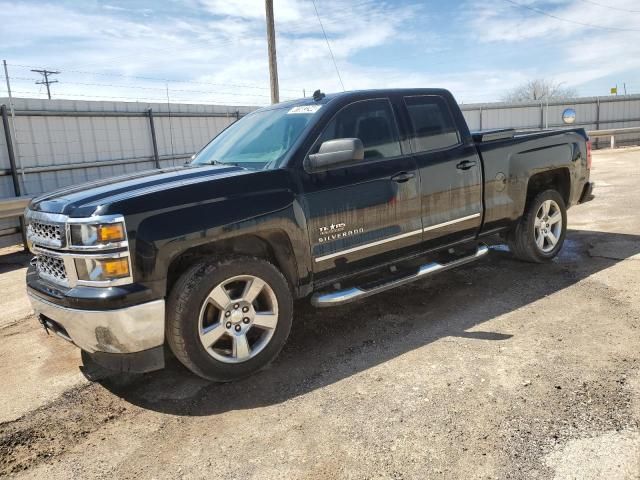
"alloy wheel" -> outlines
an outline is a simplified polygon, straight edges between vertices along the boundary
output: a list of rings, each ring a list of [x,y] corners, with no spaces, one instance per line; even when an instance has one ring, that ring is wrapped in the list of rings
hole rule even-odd
[[[201,309],[198,325],[200,340],[207,353],[217,360],[227,363],[241,363],[252,359],[265,348],[274,334],[278,320],[278,302],[274,292],[267,282],[253,275],[243,275],[230,278],[214,287],[205,300]]]
[[[545,200],[540,206],[536,214],[534,225],[534,232],[535,242],[537,246],[542,252],[547,253],[551,252],[557,245],[562,232],[562,214],[559,205],[553,200]]]

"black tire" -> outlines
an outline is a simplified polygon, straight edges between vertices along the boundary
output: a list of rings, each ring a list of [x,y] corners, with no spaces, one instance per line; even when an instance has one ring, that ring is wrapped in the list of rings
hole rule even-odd
[[[169,347],[182,364],[194,373],[206,379],[219,382],[228,382],[246,377],[262,369],[275,359],[285,344],[291,328],[293,309],[292,295],[287,281],[276,267],[267,261],[258,258],[234,256],[223,259],[207,258],[192,266],[183,273],[171,290],[167,303],[166,326],[166,336]],[[253,357],[239,363],[226,363],[215,358],[207,352],[199,338],[200,312],[209,293],[218,285],[228,279],[243,275],[251,275],[259,278],[266,282],[276,296],[278,307],[278,316],[275,330],[267,344]]]
[[[519,259],[524,261],[536,263],[543,263],[551,261],[559,252],[563,245],[566,234],[567,222],[567,214],[565,202],[559,192],[550,189],[537,194],[527,205],[524,214],[515,227],[511,230],[507,236],[507,242],[510,249],[514,256]],[[535,234],[535,227],[536,215],[543,203],[549,199],[556,203],[559,208],[562,219],[562,223],[559,238],[552,250],[546,252],[537,245]]]

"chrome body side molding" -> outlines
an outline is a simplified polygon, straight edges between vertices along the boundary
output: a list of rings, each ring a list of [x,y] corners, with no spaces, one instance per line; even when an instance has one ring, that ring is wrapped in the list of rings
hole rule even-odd
[[[372,242],[325,255],[314,258],[315,263],[339,257],[358,251],[408,237],[425,232],[441,228],[458,223],[480,217],[482,213],[475,213],[470,215],[430,226],[420,229],[397,235]]]
[[[318,257],[315,258],[315,262],[319,262],[333,258],[338,257],[361,250],[404,238],[412,236],[418,234],[422,234],[422,229],[418,229],[413,231],[390,237],[379,240],[369,243],[357,246],[344,250]]]
[[[425,232],[437,229],[465,221],[480,217],[481,213],[477,213],[445,222],[433,225],[423,228],[423,232]]]

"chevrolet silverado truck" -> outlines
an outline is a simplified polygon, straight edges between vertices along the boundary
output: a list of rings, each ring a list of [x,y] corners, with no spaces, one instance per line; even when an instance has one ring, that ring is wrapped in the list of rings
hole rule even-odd
[[[451,93],[443,89],[396,89],[349,92],[327,95],[317,91],[313,97],[277,104],[252,112],[222,131],[184,166],[136,173],[66,188],[35,198],[25,211],[28,246],[35,256],[27,273],[27,292],[42,325],[79,347],[101,365],[121,371],[143,372],[161,368],[171,351],[191,372],[214,381],[230,381],[255,373],[276,357],[288,338],[294,312],[294,300],[308,297],[316,308],[342,305],[479,259],[489,253],[484,238],[501,234],[516,257],[527,262],[548,262],[557,255],[565,240],[568,207],[592,199],[590,141],[582,128],[522,133],[504,129],[471,133]]]

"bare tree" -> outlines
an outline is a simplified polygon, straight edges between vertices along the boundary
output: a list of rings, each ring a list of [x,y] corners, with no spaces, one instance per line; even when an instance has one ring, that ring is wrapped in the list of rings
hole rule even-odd
[[[507,92],[501,99],[506,102],[517,102],[549,100],[554,100],[570,98],[574,98],[579,95],[575,89],[568,87],[563,87],[563,82],[558,83],[544,79],[535,79],[524,83]]]

